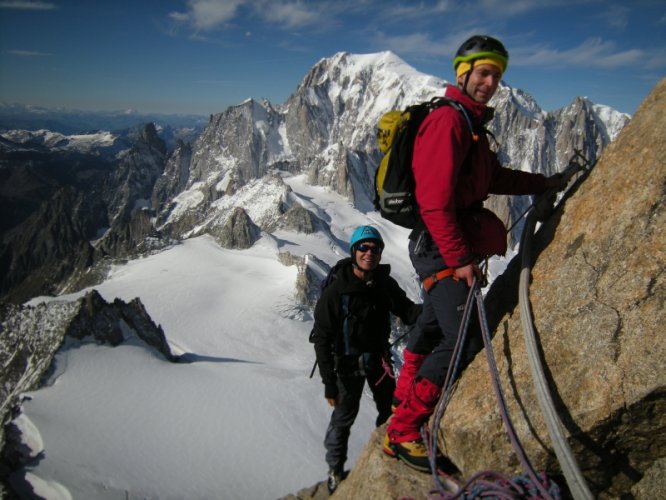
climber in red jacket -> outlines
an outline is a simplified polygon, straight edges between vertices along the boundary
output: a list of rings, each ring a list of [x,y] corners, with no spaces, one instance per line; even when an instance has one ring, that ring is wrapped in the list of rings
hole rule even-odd
[[[425,293],[423,311],[404,351],[404,361],[394,395],[395,413],[389,422],[383,448],[387,454],[398,457],[416,469],[429,471],[429,464],[427,452],[419,431],[432,413],[438,401],[455,346],[467,296],[475,278],[480,279],[479,260],[492,255],[503,255],[507,248],[506,229],[502,221],[481,205],[489,194],[539,194],[552,187],[563,188],[560,174],[550,177],[502,167],[491,149],[483,127],[492,116],[493,109],[486,105],[495,93],[508,63],[508,53],[500,41],[488,36],[476,35],[464,42],[453,59],[458,86],[447,86],[445,96],[461,103],[467,113],[462,113],[451,106],[442,106],[431,112],[421,125],[415,141],[412,166],[416,185],[415,192],[422,223],[410,235],[409,251],[413,266],[423,282]],[[469,339],[464,347],[461,371],[481,348],[479,325],[473,321],[469,328]]]

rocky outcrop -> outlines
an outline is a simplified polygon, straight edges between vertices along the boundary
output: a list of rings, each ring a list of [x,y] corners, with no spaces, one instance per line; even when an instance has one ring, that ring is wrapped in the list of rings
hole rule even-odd
[[[276,226],[281,229],[287,229],[306,234],[313,234],[319,227],[319,219],[310,211],[298,203],[295,203],[281,216]]]
[[[537,233],[537,252],[530,289],[531,307],[551,389],[569,444],[595,498],[618,498],[631,492],[638,498],[658,498],[666,495],[660,475],[666,455],[666,340],[663,335],[666,295],[664,272],[666,265],[665,211],[666,183],[666,149],[663,135],[666,106],[666,80],[662,80],[579,188]],[[555,477],[561,474],[533,387],[522,334],[520,311],[516,308],[518,262],[513,262],[503,277],[495,281],[486,301],[495,330],[493,348],[510,414],[522,445],[537,470],[546,470]],[[485,356],[480,354],[462,374],[440,426],[440,446],[465,478],[487,468],[510,474],[520,473],[519,463],[505,433],[491,386]],[[433,483],[382,454],[377,431],[334,498],[425,498]]]
[[[39,387],[49,374],[55,353],[63,346],[67,338],[83,341],[89,340],[115,346],[131,337],[137,337],[148,346],[157,350],[166,360],[174,362],[178,360],[171,352],[162,328],[153,322],[139,299],[126,303],[119,299],[109,304],[94,290],[77,301],[57,301],[31,306],[2,305],[0,311],[0,364],[3,368],[0,374],[0,446],[3,450],[0,460],[0,482],[8,470],[14,470],[18,465],[14,462],[22,455],[14,451],[11,445],[5,446],[5,425],[20,402],[21,394]]]
[[[223,226],[211,229],[210,233],[222,247],[232,249],[245,249],[250,248],[259,236],[260,230],[250,218],[244,209],[237,207]]]

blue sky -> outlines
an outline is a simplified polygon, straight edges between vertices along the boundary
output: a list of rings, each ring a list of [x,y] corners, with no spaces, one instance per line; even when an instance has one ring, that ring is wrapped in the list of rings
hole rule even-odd
[[[419,71],[453,80],[451,60],[459,44],[473,33],[487,33],[502,39],[511,55],[505,82],[532,95],[545,111],[568,105],[577,95],[631,114],[666,73],[666,3],[662,0],[510,0],[452,1],[334,0],[134,0],[130,1],[0,0],[0,102],[90,110],[135,110],[147,112],[214,114],[247,98],[266,98],[275,103],[284,103],[316,61],[340,51],[364,53],[392,50]]]

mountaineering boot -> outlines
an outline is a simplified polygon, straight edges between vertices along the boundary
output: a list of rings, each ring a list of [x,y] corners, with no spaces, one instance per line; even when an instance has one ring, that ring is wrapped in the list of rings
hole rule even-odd
[[[439,386],[424,378],[419,378],[411,387],[406,398],[396,410],[388,426],[383,448],[384,452],[391,456],[396,456],[415,469],[422,471],[430,470],[427,450],[421,438],[420,428],[428,419],[433,412],[438,401],[441,390]]]
[[[331,495],[337,488],[342,480],[342,471],[338,470],[332,469],[328,471],[327,485],[327,489]]]
[[[393,397],[392,407],[392,411],[395,412],[395,410],[406,397],[409,390],[427,354],[416,354],[405,348],[403,352],[403,364],[400,370],[399,376],[396,382],[396,386]]]
[[[420,471],[426,472],[430,472],[430,463],[427,448],[423,442],[422,437],[416,440],[399,443],[391,443],[387,432],[383,439],[383,449],[384,453],[392,457],[399,458],[413,468]],[[444,456],[437,449],[436,462],[439,466]]]
[[[388,433],[384,433],[383,444],[383,451],[388,455],[393,457],[397,457],[396,453],[393,449]]]
[[[423,440],[420,438],[416,440],[390,444],[395,454],[395,456],[411,467],[419,471],[426,472],[430,472],[430,465],[428,452]]]

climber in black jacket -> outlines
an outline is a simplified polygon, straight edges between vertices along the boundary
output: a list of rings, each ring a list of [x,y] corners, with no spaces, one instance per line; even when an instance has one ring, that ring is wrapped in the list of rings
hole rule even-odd
[[[407,324],[414,324],[423,307],[411,301],[390,274],[390,265],[380,264],[384,242],[379,232],[373,226],[360,226],[354,232],[350,241],[351,257],[337,263],[336,278],[325,288],[315,307],[315,321],[312,336],[320,373],[325,389],[325,398],[334,409],[325,435],[326,459],[329,466],[328,487],[332,493],[342,478],[343,469],[347,456],[347,446],[351,427],[358,413],[364,384],[367,379],[378,411],[376,426],[383,424],[391,414],[391,405],[395,384],[392,373],[389,338],[391,330],[391,312]]]

